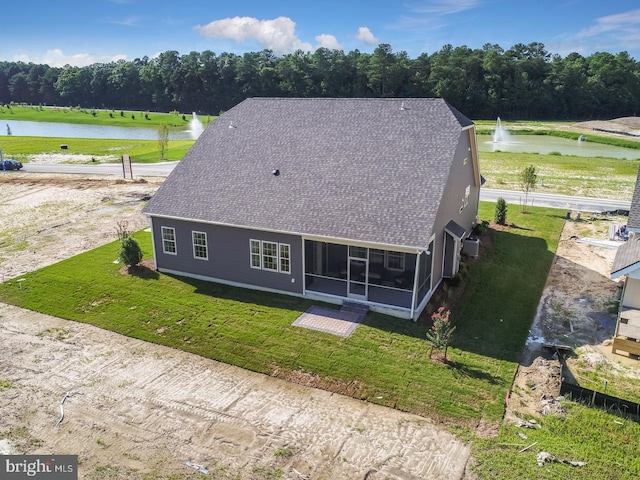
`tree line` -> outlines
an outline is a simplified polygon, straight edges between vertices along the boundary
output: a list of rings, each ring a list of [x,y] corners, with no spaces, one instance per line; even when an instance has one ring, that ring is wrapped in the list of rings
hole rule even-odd
[[[61,68],[22,62],[0,62],[0,102],[151,111],[176,111],[216,115],[249,97],[441,97],[472,118],[487,119],[499,116],[514,119],[572,119],[613,118],[640,114],[640,64],[626,52],[615,53],[599,52],[588,56],[572,53],[564,57],[549,53],[543,44],[536,43],[518,44],[506,50],[495,44],[487,44],[479,49],[446,45],[431,55],[424,53],[413,59],[404,51],[394,53],[390,45],[381,43],[370,55],[356,50],[348,52],[321,48],[312,53],[300,51],[277,57],[269,50],[238,55],[231,53],[216,54],[209,50],[181,55],[176,51],[166,51],[156,57],[96,64],[84,67],[68,66]]]

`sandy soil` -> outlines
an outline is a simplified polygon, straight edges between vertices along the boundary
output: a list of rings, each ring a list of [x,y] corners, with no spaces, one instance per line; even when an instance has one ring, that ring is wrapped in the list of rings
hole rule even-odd
[[[462,479],[470,454],[469,447],[426,419],[330,393],[293,384],[84,325],[0,304],[0,453],[51,453],[80,455],[80,479],[198,478],[199,473],[185,464],[189,460],[208,469],[207,479],[339,479]],[[0,222],[0,277],[13,278],[115,239],[117,222],[126,222],[132,231],[149,224],[140,211],[146,198],[154,193],[161,181],[153,179],[126,181],[113,178],[30,174],[22,172],[5,172],[0,177],[2,218]],[[61,402],[66,392],[80,392],[64,400],[64,419],[56,429]]]
[[[620,225],[626,223],[626,217],[595,216],[578,219],[574,211],[572,219],[565,222],[554,261],[539,305],[513,386],[506,416],[508,421],[518,422],[533,415],[562,414],[562,408],[558,399],[562,377],[570,378],[579,364],[582,369],[589,365],[593,370],[607,368],[622,376],[638,378],[638,360],[611,354],[610,340],[615,332],[616,315],[614,306],[620,295],[622,280],[611,280],[609,276],[616,252],[614,248],[595,245],[581,241],[585,239],[608,241],[608,228],[610,224]],[[552,355],[556,352],[544,345],[570,346],[577,355],[559,357]]]

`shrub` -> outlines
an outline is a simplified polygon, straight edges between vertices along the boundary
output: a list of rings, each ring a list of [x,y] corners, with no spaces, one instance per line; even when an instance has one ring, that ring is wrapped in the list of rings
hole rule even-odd
[[[484,234],[487,230],[489,226],[489,222],[486,220],[482,220],[481,222],[476,224],[473,229],[473,234],[477,236],[480,236]]]
[[[506,225],[507,213],[508,208],[506,201],[502,196],[497,199],[495,210],[495,214],[494,218],[495,222],[501,225]]]
[[[119,258],[121,262],[130,267],[133,266],[137,266],[141,262],[142,258],[142,252],[139,244],[136,239],[130,236],[126,236],[121,239],[120,246]]]
[[[132,237],[130,231],[129,233],[127,222],[122,221],[117,223],[116,230],[118,238],[120,242],[119,260],[127,266],[136,266],[142,261],[142,252],[138,242]]]

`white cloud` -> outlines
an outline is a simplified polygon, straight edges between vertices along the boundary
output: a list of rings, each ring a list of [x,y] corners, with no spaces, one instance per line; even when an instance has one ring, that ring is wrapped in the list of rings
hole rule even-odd
[[[135,16],[129,16],[131,17],[127,17],[120,19],[110,18],[106,20],[109,23],[111,23],[124,26],[136,26],[140,23],[141,19],[141,17]]]
[[[618,14],[597,18],[595,21],[595,25],[578,33],[578,37],[591,37],[610,32],[617,34],[626,34],[631,33],[637,35],[640,28],[640,9]]]
[[[63,50],[57,49],[45,51],[45,55],[30,55],[22,54],[13,56],[13,61],[21,61],[26,63],[43,64],[47,64],[52,67],[63,67],[67,65],[82,67],[98,63],[104,63],[115,62],[119,60],[126,60],[126,55],[99,56],[86,53],[80,53],[69,55],[64,54]]]
[[[328,49],[335,50],[343,50],[344,48],[338,41],[334,35],[326,34],[322,34],[315,37],[315,39],[318,43],[317,48],[323,47]]]
[[[591,26],[571,35],[565,35],[550,47],[560,54],[565,55],[572,52],[576,52],[586,55],[600,51],[627,51],[634,50],[640,47],[640,9],[622,13],[596,18]]]
[[[480,0],[434,0],[422,5],[409,5],[409,9],[414,13],[443,15],[454,14],[477,7],[481,3]]]
[[[368,27],[359,27],[356,37],[359,40],[369,45],[373,45],[379,43],[379,39],[375,37],[371,31]]]
[[[249,40],[256,40],[263,49],[270,49],[277,54],[284,54],[293,52],[297,50],[309,51],[313,50],[311,44],[301,41],[295,33],[295,23],[289,17],[280,17],[270,20],[261,20],[251,17],[235,17],[212,21],[206,25],[198,25],[192,28],[204,37],[232,39],[239,43]]]

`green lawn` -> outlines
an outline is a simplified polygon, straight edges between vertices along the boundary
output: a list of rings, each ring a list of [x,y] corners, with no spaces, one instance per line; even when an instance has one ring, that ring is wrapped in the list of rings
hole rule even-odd
[[[98,125],[128,127],[143,127],[157,129],[161,124],[165,124],[171,129],[185,130],[192,118],[192,112],[170,112],[166,113],[145,111],[115,110],[93,109],[74,107],[11,106],[0,105],[0,120],[33,121]],[[198,117],[205,127],[216,117],[212,116]]]
[[[157,140],[94,139],[47,137],[3,136],[0,140],[0,146],[5,157],[14,158],[28,164],[28,156],[43,153],[60,153],[79,154],[95,156],[101,162],[104,156],[115,156],[115,162],[120,162],[121,155],[126,153],[130,155],[132,162],[139,163],[151,163],[159,161],[159,145]],[[164,156],[169,160],[176,161],[181,160],[193,144],[195,140],[170,140]],[[67,144],[68,150],[60,150],[60,144]]]

